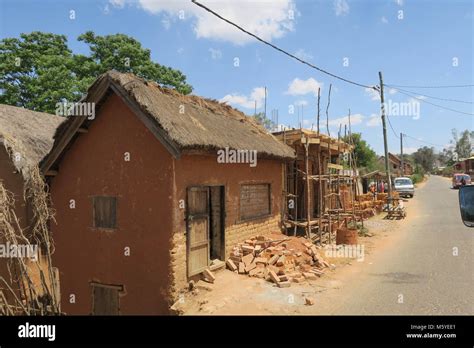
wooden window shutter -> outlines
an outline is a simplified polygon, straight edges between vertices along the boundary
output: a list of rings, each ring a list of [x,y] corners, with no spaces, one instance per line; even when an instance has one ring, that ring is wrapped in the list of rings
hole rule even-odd
[[[95,228],[99,228],[116,229],[116,220],[117,216],[116,212],[117,208],[117,197],[98,196],[93,198],[93,222]]]

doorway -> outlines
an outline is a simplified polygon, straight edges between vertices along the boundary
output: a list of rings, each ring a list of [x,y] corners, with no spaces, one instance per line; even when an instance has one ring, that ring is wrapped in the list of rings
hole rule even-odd
[[[187,249],[188,271],[188,277],[198,274],[205,270],[209,265],[211,259],[218,259],[223,260],[225,256],[225,230],[224,226],[225,210],[224,202],[225,192],[225,186],[196,186],[187,188],[187,213],[186,217],[187,227]]]

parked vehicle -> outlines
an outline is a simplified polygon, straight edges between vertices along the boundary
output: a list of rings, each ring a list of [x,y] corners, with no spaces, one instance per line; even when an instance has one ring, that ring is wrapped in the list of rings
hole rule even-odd
[[[398,192],[400,196],[408,196],[412,198],[414,195],[414,185],[412,181],[409,177],[399,177],[394,179],[394,185],[395,191],[397,191]]]
[[[468,174],[458,173],[454,173],[453,175],[452,184],[452,188],[457,189],[462,186],[465,185],[470,185],[471,183],[471,178]],[[463,181],[464,179],[464,183]]]
[[[459,200],[462,222],[468,227],[474,227],[474,186],[461,186],[459,192]]]

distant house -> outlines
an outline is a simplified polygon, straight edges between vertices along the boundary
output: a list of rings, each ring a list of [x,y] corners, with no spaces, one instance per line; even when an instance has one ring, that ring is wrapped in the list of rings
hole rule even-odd
[[[454,172],[463,173],[470,175],[471,178],[474,179],[474,156],[471,156],[471,157],[463,159],[457,162],[453,165],[454,171]]]
[[[30,237],[28,233],[33,217],[31,204],[24,197],[24,191],[30,176],[31,168],[38,165],[40,161],[50,150],[53,144],[53,136],[59,125],[63,122],[64,118],[40,112],[31,111],[23,108],[0,104],[0,184],[13,195],[14,203],[14,213],[18,219],[19,225],[27,237]],[[10,279],[7,269],[7,258],[0,258],[0,275],[6,279]],[[0,289],[7,297],[11,295],[4,283],[0,281]],[[0,244],[6,245],[6,241],[0,235]],[[13,288],[17,288],[17,284],[10,284]]]
[[[186,96],[131,75],[111,71],[99,77],[89,89],[82,103],[95,103],[95,120],[82,116],[71,117],[57,132],[53,149],[41,166],[49,181],[57,223],[51,225],[56,245],[53,263],[59,268],[62,298],[62,310],[69,314],[167,314],[170,307],[191,279],[196,279],[215,259],[226,260],[235,244],[252,236],[280,231],[283,178],[283,169],[287,160],[294,158],[293,150],[268,133],[251,118],[225,104],[191,95]]]
[[[412,175],[414,171],[411,163],[405,160],[404,161],[403,166],[403,170],[402,171],[401,159],[397,156],[391,153],[389,153],[389,162],[391,174],[395,175],[396,176],[408,176]],[[380,156],[379,161],[381,164],[385,165],[385,158],[384,156]]]

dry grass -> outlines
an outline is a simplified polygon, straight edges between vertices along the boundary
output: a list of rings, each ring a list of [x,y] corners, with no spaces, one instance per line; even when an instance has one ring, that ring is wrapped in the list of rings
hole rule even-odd
[[[15,203],[13,194],[6,189],[2,182],[0,182],[0,240],[11,245],[20,245],[37,248],[39,256],[37,262],[29,261],[21,257],[12,257],[7,261],[8,279],[0,277],[0,283],[7,289],[13,300],[7,302],[6,297],[2,293],[0,304],[0,313],[7,314],[39,315],[52,314],[59,314],[59,302],[54,271],[52,267],[51,255],[54,250],[54,246],[47,222],[55,217],[50,207],[49,194],[45,183],[36,164],[23,168],[24,174],[27,173],[24,188],[24,198],[32,207],[33,215],[29,229],[23,229],[15,213]],[[22,145],[10,140],[8,146],[9,153],[22,153]]]

